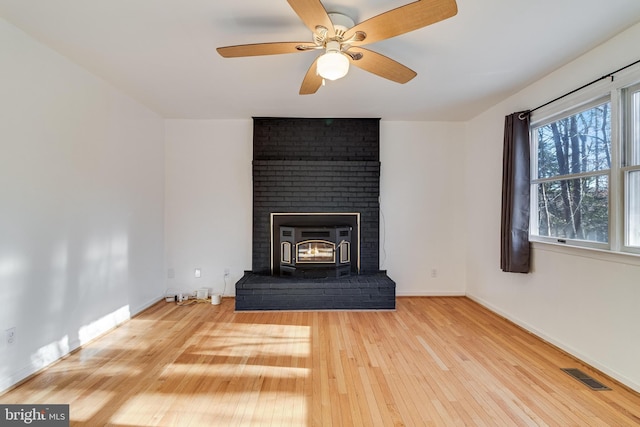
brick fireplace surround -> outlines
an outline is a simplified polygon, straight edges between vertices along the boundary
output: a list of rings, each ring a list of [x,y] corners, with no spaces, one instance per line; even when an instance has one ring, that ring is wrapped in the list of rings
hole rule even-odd
[[[395,283],[383,271],[379,271],[379,119],[254,118],[253,165],[253,232],[252,271],[247,271],[236,284],[236,310],[361,309],[395,309]],[[278,269],[279,244],[272,244],[272,235],[278,236],[278,230],[273,230],[272,213],[308,214],[313,213],[337,214],[358,213],[360,218],[358,262],[353,262],[349,277],[330,278],[281,277]]]

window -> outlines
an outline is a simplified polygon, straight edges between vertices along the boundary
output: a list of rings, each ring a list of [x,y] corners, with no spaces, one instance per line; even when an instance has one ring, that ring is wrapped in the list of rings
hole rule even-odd
[[[625,144],[625,156],[623,168],[625,190],[625,246],[633,248],[640,248],[640,84],[627,89],[623,92],[624,96],[626,138],[627,144]]]
[[[609,231],[609,178],[611,167],[611,113],[610,100],[598,100],[593,106],[582,107],[579,111],[533,127],[533,137],[534,145],[537,149],[537,163],[533,182],[537,196],[536,212],[537,219],[534,229],[537,235],[563,240],[567,239],[594,242],[607,243]]]
[[[640,253],[640,84],[628,85],[632,78],[637,82],[640,78],[640,71],[637,69],[620,82],[605,82],[586,92],[532,115],[531,138],[532,178],[530,240],[619,251]]]

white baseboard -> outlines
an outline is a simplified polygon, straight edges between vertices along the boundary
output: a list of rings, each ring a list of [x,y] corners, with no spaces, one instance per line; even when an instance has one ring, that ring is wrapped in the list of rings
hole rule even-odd
[[[427,291],[425,292],[396,292],[396,297],[461,297],[467,295],[463,292],[438,291]]]
[[[161,295],[151,299],[144,303],[138,306],[133,308],[131,311],[131,317],[133,317],[160,301],[164,300],[165,296],[164,293]]]

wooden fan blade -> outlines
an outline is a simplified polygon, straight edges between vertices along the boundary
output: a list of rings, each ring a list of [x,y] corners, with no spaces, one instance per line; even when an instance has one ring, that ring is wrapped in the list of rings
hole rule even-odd
[[[417,73],[409,68],[383,55],[367,49],[359,47],[351,47],[348,52],[362,54],[362,58],[358,60],[350,59],[350,63],[355,66],[384,78],[403,84],[409,81],[415,77]]]
[[[335,34],[333,24],[322,4],[319,0],[287,0],[289,4],[308,28],[310,29],[312,33],[316,33],[316,26],[322,26],[328,29],[328,37],[333,37]]]
[[[457,14],[457,5],[455,0],[419,0],[414,2],[383,13],[367,20],[353,27],[347,31],[344,37],[345,40],[351,37],[357,30],[366,33],[366,38],[362,41],[353,41],[352,46],[358,46],[372,43],[397,36],[435,23],[453,16]]]
[[[254,56],[293,53],[302,52],[295,47],[303,45],[306,46],[311,44],[307,41],[303,42],[278,42],[266,43],[250,44],[222,47],[216,49],[220,55],[226,58]]]
[[[303,80],[299,93],[301,95],[305,95],[312,94],[316,93],[322,84],[322,78],[317,74],[316,69],[318,58],[316,59],[309,68]]]

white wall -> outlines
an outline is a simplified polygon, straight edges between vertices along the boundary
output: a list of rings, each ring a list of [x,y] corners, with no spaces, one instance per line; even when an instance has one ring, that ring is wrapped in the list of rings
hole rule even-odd
[[[235,294],[235,282],[241,278],[245,270],[251,270],[252,220],[252,144],[253,121],[249,120],[166,120],[166,283],[169,291],[190,292],[200,288],[208,288],[215,293]],[[201,278],[195,278],[194,271],[197,267],[201,269]],[[230,272],[225,288],[224,276],[225,268]]]
[[[464,184],[464,125],[456,123],[392,122],[381,121],[381,246],[380,257],[381,269],[386,269],[389,275],[396,283],[396,295],[465,295],[465,236],[463,227],[465,216],[465,200],[459,194]]]
[[[164,192],[163,185],[163,122],[161,118],[66,59],[38,43],[0,18],[0,294],[3,298],[0,313],[0,391],[6,388],[153,303],[162,295],[163,229]],[[14,327],[16,331],[15,344],[5,344],[5,330]]]
[[[640,392],[640,299],[640,267],[637,258],[621,256],[605,259],[586,250],[565,251],[555,246],[536,245],[533,251],[533,271],[529,274],[502,273],[499,268],[499,228],[501,205],[501,171],[504,116],[513,112],[532,108],[610,72],[637,60],[640,23],[601,46],[485,112],[467,123],[466,149],[467,249],[467,294],[473,298],[635,389]]]

